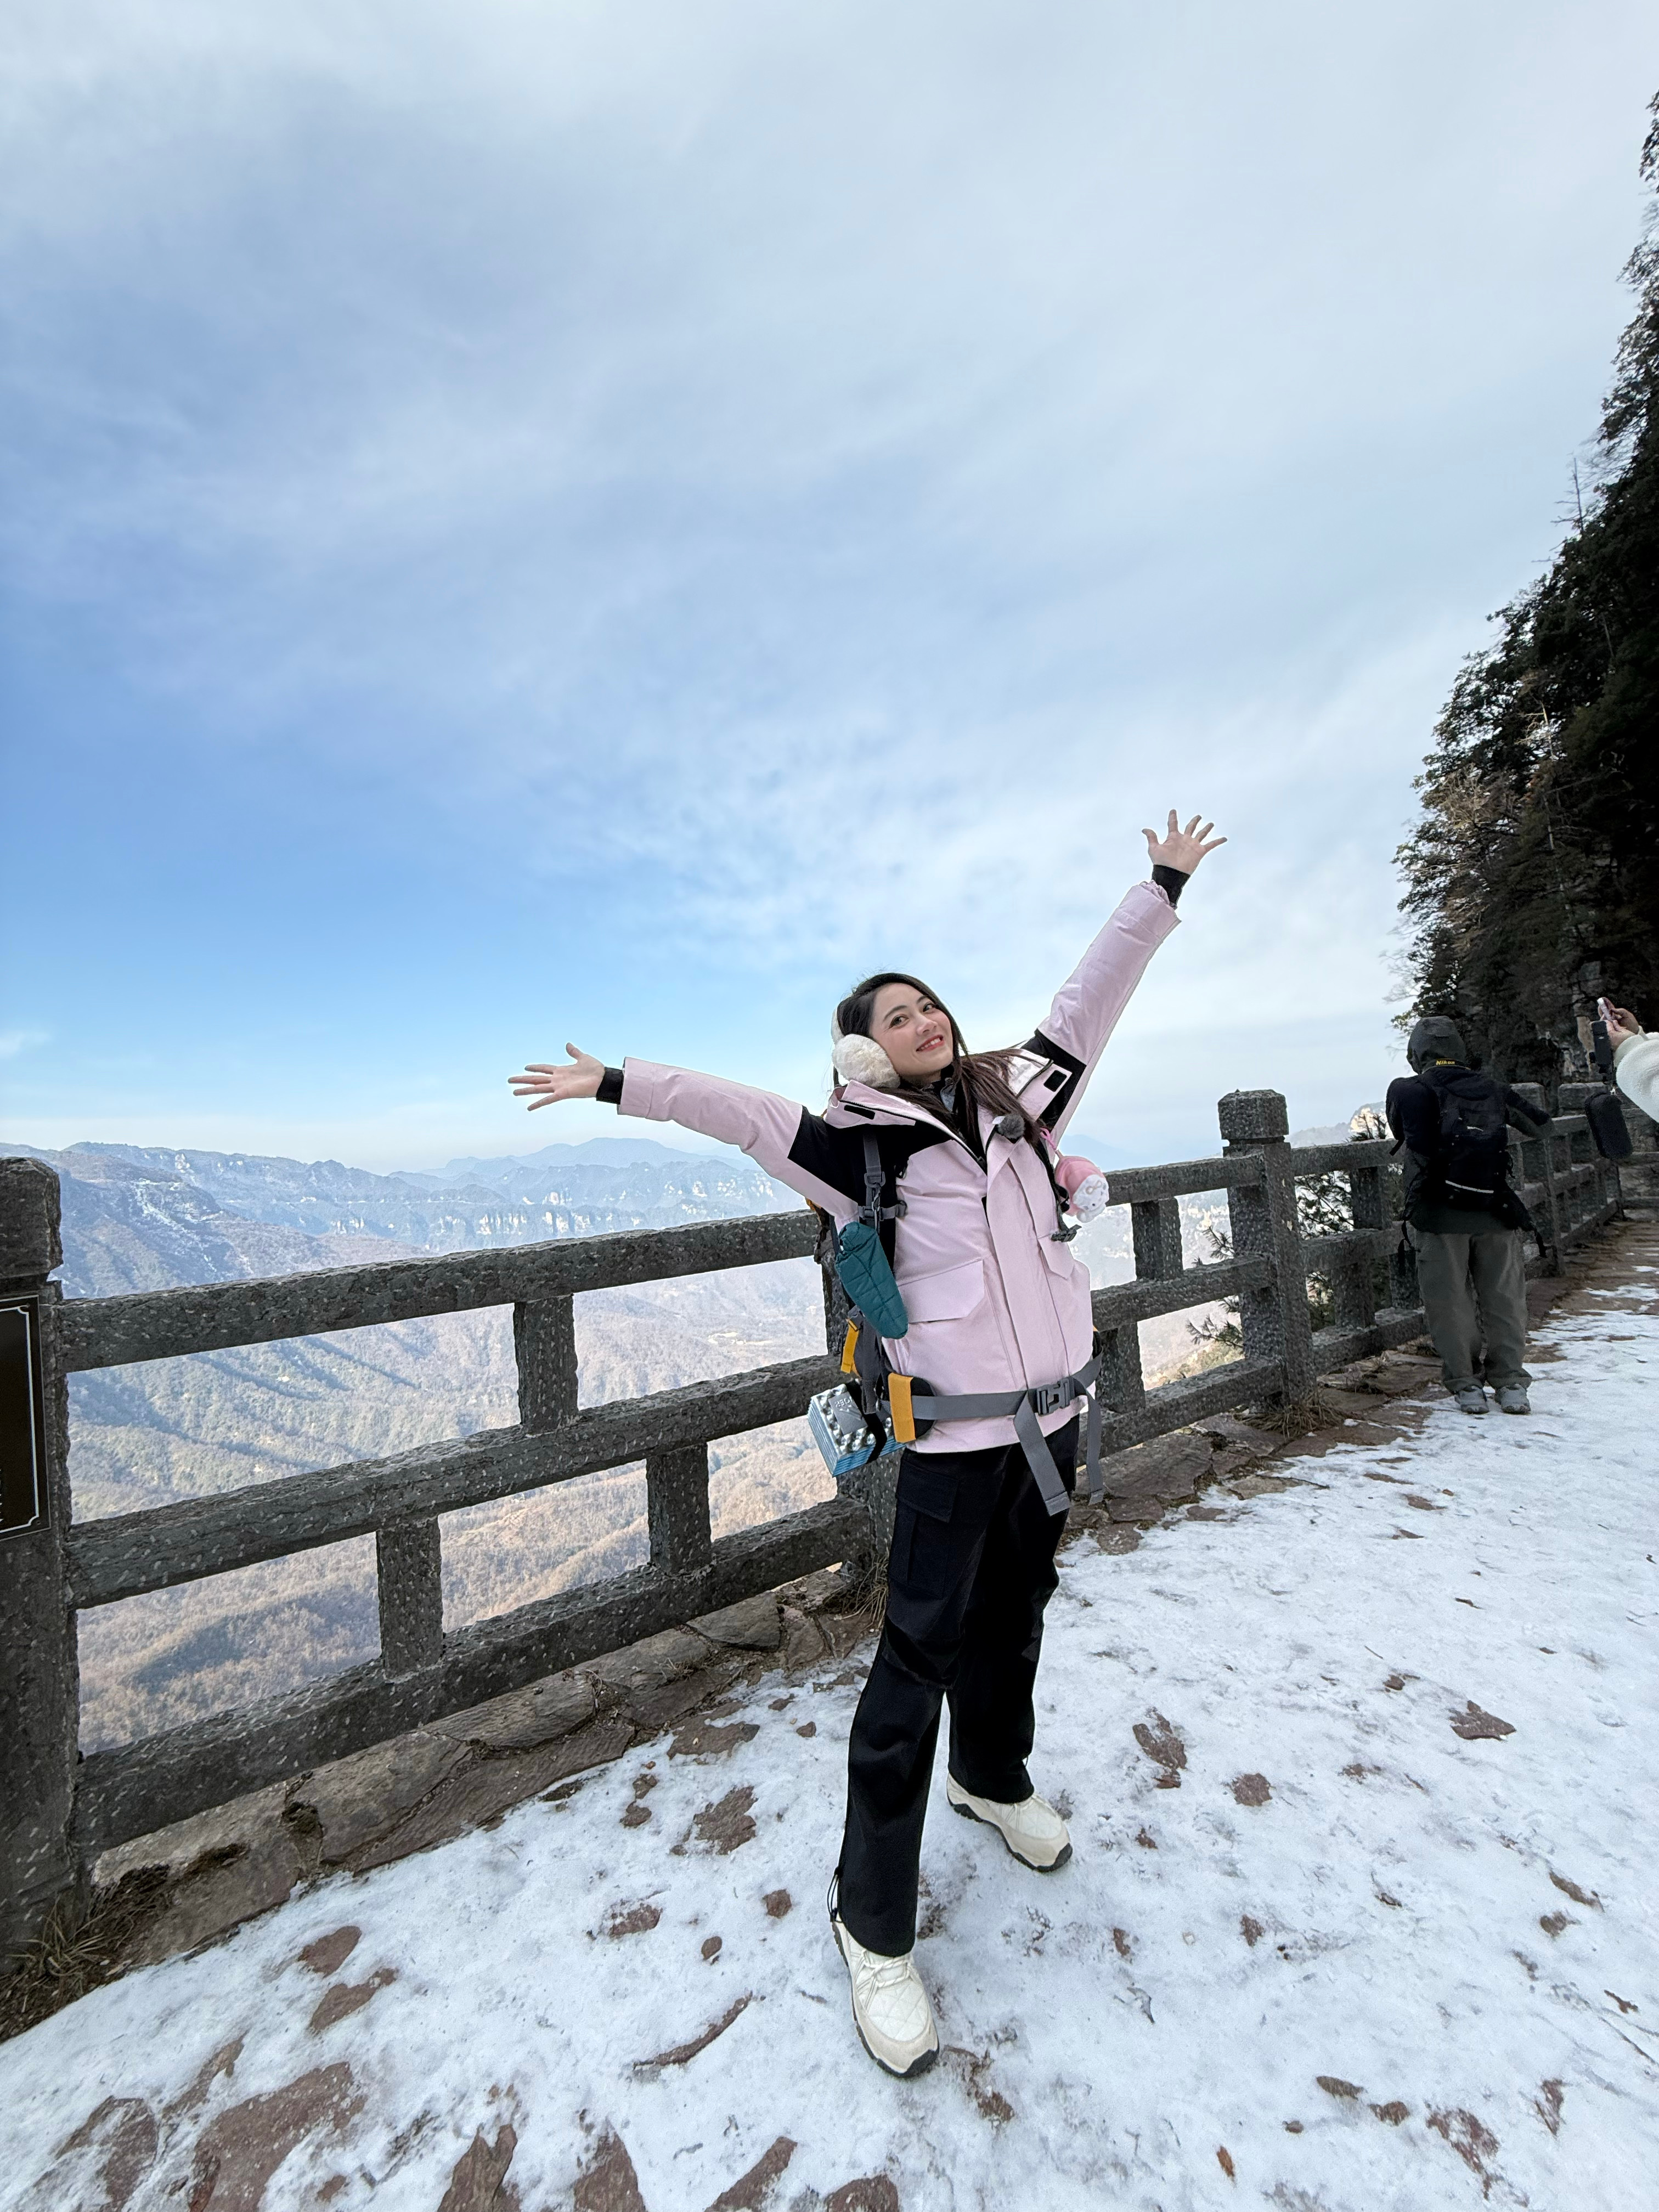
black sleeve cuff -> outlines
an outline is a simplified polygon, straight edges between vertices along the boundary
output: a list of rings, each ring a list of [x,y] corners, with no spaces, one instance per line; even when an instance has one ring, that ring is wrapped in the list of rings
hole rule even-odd
[[[615,1107],[620,1107],[625,1073],[622,1068],[607,1066],[603,1073],[596,1095],[598,1102]]]
[[[1182,889],[1188,879],[1188,874],[1159,863],[1152,867],[1152,878],[1154,884],[1164,890],[1172,907],[1176,906]]]

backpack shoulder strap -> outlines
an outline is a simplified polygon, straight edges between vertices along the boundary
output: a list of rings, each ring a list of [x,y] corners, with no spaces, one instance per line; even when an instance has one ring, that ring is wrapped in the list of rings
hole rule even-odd
[[[1437,1110],[1436,1153],[1443,1153],[1455,1136],[1461,1117],[1459,1104],[1441,1070],[1437,1067],[1423,1069],[1419,1078],[1433,1098]]]
[[[896,1170],[884,1159],[877,1132],[872,1128],[863,1133],[865,1199],[857,1218],[876,1230],[890,1267],[894,1262],[896,1235],[893,1224],[908,1211],[905,1201],[897,1196]]]

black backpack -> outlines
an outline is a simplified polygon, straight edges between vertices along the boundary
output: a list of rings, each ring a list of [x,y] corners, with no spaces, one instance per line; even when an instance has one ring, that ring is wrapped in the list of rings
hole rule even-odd
[[[1509,1156],[1506,1107],[1500,1088],[1490,1077],[1461,1066],[1433,1066],[1421,1072],[1420,1079],[1434,1092],[1441,1109],[1436,1150],[1427,1163],[1425,1195],[1459,1208],[1509,1212],[1514,1200],[1507,1182]]]

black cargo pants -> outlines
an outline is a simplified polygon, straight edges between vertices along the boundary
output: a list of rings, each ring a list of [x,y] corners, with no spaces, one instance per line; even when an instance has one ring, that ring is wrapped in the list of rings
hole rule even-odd
[[[838,1872],[838,1911],[852,1936],[869,1950],[897,1957],[915,1944],[921,1844],[943,1698],[950,1702],[949,1771],[969,1793],[1000,1802],[1018,1802],[1032,1793],[1025,1763],[1034,1740],[1033,1695],[1046,1605],[1059,1580],[1053,1560],[1066,1517],[1048,1512],[1018,1444],[975,1452],[902,1455],[899,1472],[884,1627],[850,1731],[847,1819]],[[1075,1419],[1047,1439],[1068,1492],[1073,1487],[1079,1426]]]

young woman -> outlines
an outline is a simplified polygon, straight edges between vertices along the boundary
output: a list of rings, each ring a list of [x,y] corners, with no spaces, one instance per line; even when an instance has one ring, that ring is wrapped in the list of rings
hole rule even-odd
[[[699,1073],[633,1060],[614,1069],[569,1045],[570,1066],[533,1065],[511,1081],[532,1109],[564,1098],[593,1098],[735,1145],[844,1226],[868,1203],[872,1139],[884,1182],[879,1212],[908,1328],[880,1347],[895,1376],[915,1377],[919,1439],[900,1458],[884,1626],[851,1729],[847,1819],[830,1908],[835,1936],[850,1972],[854,2023],[868,2052],[895,2075],[918,2074],[938,2056],[939,2035],[913,1958],[921,1837],[942,1701],[951,1709],[946,1794],[954,1811],[995,1828],[1017,1861],[1039,1872],[1058,1869],[1072,1855],[1065,1821],[1033,1789],[1025,1763],[1034,1743],[1033,1695],[1045,1606],[1058,1582],[1053,1562],[1079,1455],[1079,1413],[1094,1376],[1090,1280],[1061,1232],[1054,1146],[1152,955],[1177,925],[1175,906],[1186,879],[1218,840],[1195,815],[1182,830],[1172,809],[1164,838],[1146,830],[1153,878],[1129,890],[1024,1046],[971,1056],[943,1002],[913,975],[872,975],[839,1005],[834,1024],[836,1089],[821,1116],[774,1095]],[[924,1434],[926,1406],[948,1404]]]

